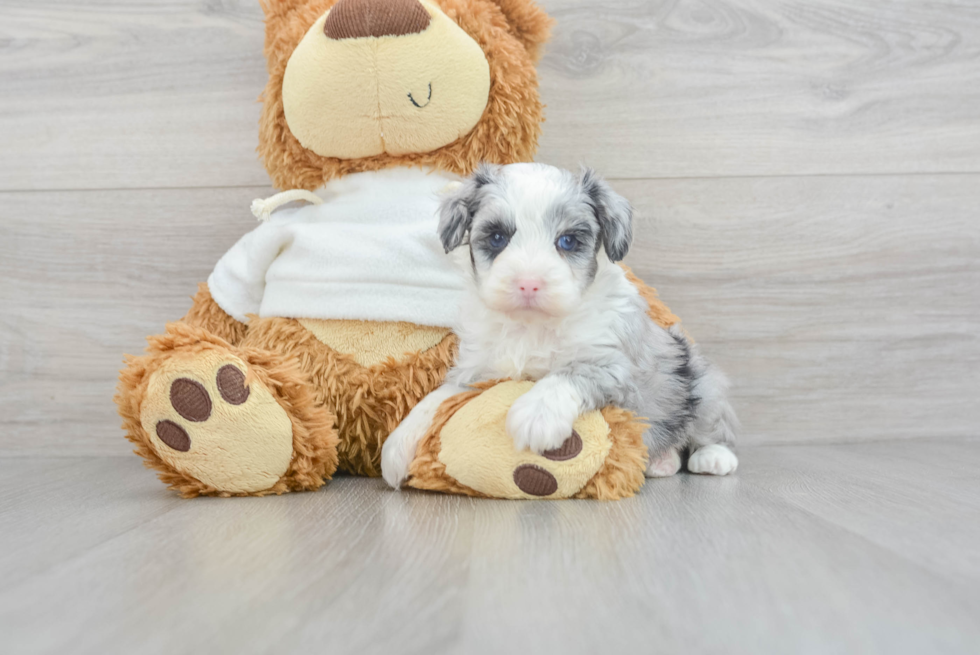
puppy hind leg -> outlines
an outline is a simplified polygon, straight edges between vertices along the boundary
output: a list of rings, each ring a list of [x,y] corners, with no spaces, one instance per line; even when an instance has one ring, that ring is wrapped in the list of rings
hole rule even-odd
[[[687,465],[690,472],[717,475],[726,475],[735,471],[739,463],[733,449],[739,427],[738,419],[728,399],[728,381],[721,371],[710,364],[695,350],[692,354],[692,365],[695,375],[691,388],[694,409],[690,433],[690,445],[692,452]]]
[[[681,468],[683,460],[682,454],[684,440],[674,433],[664,431],[655,424],[644,433],[644,443],[648,452],[648,460],[644,475],[648,478],[658,478],[674,476]]]
[[[738,460],[733,448],[738,428],[737,418],[724,393],[724,388],[716,381],[710,383],[716,386],[713,392],[700,397],[692,428],[690,444],[693,451],[688,461],[688,470],[694,473],[718,475],[726,475],[735,471],[738,465]],[[716,373],[714,377],[720,378],[720,374]]]
[[[681,466],[681,458],[680,454],[676,448],[671,448],[664,452],[650,457],[645,473],[646,478],[654,478],[669,477],[675,475],[679,470]]]

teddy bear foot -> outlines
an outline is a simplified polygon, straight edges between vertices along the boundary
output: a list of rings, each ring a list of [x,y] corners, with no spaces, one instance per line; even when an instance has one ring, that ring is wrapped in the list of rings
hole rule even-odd
[[[161,478],[184,495],[258,495],[319,488],[337,467],[337,438],[330,413],[315,403],[300,369],[285,357],[266,352],[235,348],[197,328],[177,324],[168,328],[168,334],[151,340],[147,356],[130,360],[120,379],[120,408],[130,440],[138,445],[137,453],[145,457],[148,465],[161,471]]]
[[[641,437],[646,426],[624,410],[612,407],[580,416],[566,439],[558,448],[538,454],[528,450],[517,451],[506,429],[507,413],[516,400],[534,385],[529,382],[508,381],[450,398],[441,405],[430,429],[419,445],[410,468],[408,486],[422,489],[496,498],[523,499],[587,498],[609,500],[632,496],[643,483],[648,453]]]

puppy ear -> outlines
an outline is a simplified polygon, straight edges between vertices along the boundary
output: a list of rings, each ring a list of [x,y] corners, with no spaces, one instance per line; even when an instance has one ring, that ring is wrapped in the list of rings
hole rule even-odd
[[[462,244],[472,223],[473,217],[470,211],[470,197],[472,184],[469,180],[443,199],[440,206],[440,216],[438,232],[446,253],[450,252]]]
[[[478,210],[482,188],[494,181],[498,168],[492,165],[481,163],[471,177],[443,199],[440,206],[439,235],[446,252],[452,251],[463,243],[472,224],[473,218]]]
[[[623,259],[629,251],[633,237],[633,211],[629,202],[611,189],[607,183],[591,168],[583,167],[580,184],[592,207],[600,226],[600,237],[610,261],[617,262]]]

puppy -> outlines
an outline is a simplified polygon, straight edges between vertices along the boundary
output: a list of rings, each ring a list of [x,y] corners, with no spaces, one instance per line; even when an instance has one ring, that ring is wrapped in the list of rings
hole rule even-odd
[[[664,330],[647,316],[647,305],[618,263],[628,252],[632,239],[632,208],[590,169],[578,176],[540,163],[499,166],[485,165],[441,203],[439,233],[447,253],[468,243],[468,286],[456,331],[460,341],[458,359],[442,386],[423,399],[389,437],[382,450],[382,476],[397,489],[405,479],[419,440],[424,436],[440,403],[479,381],[503,378],[536,380],[536,385],[511,406],[505,425],[517,448],[541,452],[561,446],[579,415],[611,404],[629,409],[651,423],[643,438],[649,450],[648,477],[671,476],[681,468],[681,451],[689,450],[688,468],[691,472],[724,475],[735,471],[738,461],[732,449],[739,424],[728,400],[726,377],[700,355],[697,348],[677,326]]]

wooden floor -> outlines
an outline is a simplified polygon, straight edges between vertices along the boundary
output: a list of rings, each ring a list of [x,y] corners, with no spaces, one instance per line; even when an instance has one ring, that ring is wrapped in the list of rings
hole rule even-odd
[[[733,478],[689,476],[647,482],[637,498],[615,503],[563,501],[490,501],[387,489],[379,479],[338,478],[320,492],[262,499],[178,499],[168,493],[132,458],[0,458],[0,649],[5,653],[292,653],[628,653],[977,653],[980,635],[980,440],[935,440],[926,447],[912,442],[748,447],[743,451],[743,466]]]
[[[385,490],[379,480],[338,479],[319,493],[264,499],[182,501],[169,494],[128,450],[111,399],[122,358],[189,308],[189,297],[225,250],[255,225],[248,204],[273,192],[255,154],[260,94],[266,79],[259,0],[1,0],[0,5],[0,653],[483,653],[980,653],[980,4],[971,0],[783,0],[540,0],[558,23],[539,71],[547,115],[538,160],[562,166],[594,165],[637,207],[636,244],[627,261],[667,301],[702,347],[733,379],[733,402],[744,424],[742,466],[732,479],[680,477],[648,483],[638,498],[614,504],[483,501]]]

